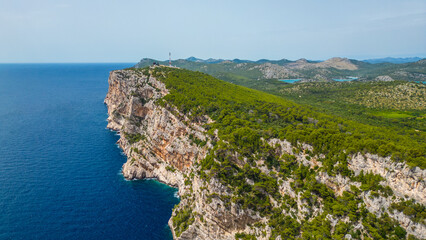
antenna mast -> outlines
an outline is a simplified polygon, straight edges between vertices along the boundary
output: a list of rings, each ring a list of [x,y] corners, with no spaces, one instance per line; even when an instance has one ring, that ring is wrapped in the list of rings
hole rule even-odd
[[[169,67],[171,67],[171,52],[169,52]]]

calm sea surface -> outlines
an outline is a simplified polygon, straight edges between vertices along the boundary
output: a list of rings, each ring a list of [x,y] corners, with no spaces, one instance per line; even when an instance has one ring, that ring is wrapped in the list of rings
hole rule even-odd
[[[173,207],[179,200],[174,197],[176,190],[154,181],[125,181],[120,173],[121,166],[126,160],[115,144],[118,139],[116,134],[106,129],[107,107],[102,103],[108,88],[107,79],[110,71],[132,66],[134,64],[0,64],[0,239],[172,239],[167,223]]]

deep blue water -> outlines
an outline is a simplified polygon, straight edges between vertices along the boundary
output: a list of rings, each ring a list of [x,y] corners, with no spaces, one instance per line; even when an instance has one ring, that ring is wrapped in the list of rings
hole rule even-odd
[[[118,139],[116,134],[106,129],[107,109],[103,102],[108,86],[107,82],[109,71],[128,67],[133,64],[0,64],[0,239],[172,239],[167,223],[173,207],[179,200],[174,197],[176,190],[154,181],[125,181],[119,173],[125,158],[115,144]]]

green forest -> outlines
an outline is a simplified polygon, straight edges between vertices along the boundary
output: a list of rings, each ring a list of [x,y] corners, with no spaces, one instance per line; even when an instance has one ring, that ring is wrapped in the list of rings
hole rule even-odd
[[[379,154],[381,156],[391,156],[396,161],[405,161],[412,166],[426,167],[426,134],[422,131],[413,131],[403,135],[395,133],[392,128],[385,126],[376,126],[372,124],[366,124],[318,112],[280,97],[228,83],[202,73],[182,69],[158,68],[153,74],[158,76],[166,85],[170,92],[164,99],[178,108],[187,115],[195,119],[199,116],[208,115],[216,122],[206,127],[212,130],[218,129],[220,139],[229,142],[235,149],[248,157],[260,147],[260,138],[268,139],[273,138],[286,139],[296,145],[298,141],[310,144],[314,147],[314,153],[322,153],[331,156],[347,155],[359,152]],[[162,77],[161,73],[166,73],[166,77]]]

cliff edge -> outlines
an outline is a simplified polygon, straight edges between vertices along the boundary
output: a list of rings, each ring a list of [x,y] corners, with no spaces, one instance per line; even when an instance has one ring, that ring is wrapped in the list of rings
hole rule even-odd
[[[212,103],[220,96],[212,96],[208,111],[201,106],[188,110],[184,100],[178,106],[171,96],[180,88],[166,81],[171,74],[176,79],[182,79],[192,74],[185,70],[176,70],[158,67],[111,71],[109,78],[109,88],[105,101],[108,108],[108,128],[118,131],[120,135],[118,143],[128,158],[121,170],[126,179],[155,178],[164,183],[178,188],[181,201],[175,208],[169,222],[174,239],[315,239],[319,236],[329,239],[379,239],[387,236],[397,239],[415,238],[426,239],[425,218],[404,210],[409,207],[423,211],[426,203],[426,171],[417,167],[411,168],[402,162],[396,163],[389,158],[367,153],[348,154],[346,162],[348,174],[336,173],[324,170],[326,155],[315,151],[312,145],[275,137],[271,134],[269,140],[262,136],[250,138],[250,134],[256,135],[241,124],[240,135],[234,133],[225,135],[226,131],[213,127],[221,121],[226,125],[239,124],[225,117],[234,113],[223,110],[217,113]],[[239,144],[255,142],[249,152],[234,148],[233,141]],[[253,118],[255,123],[279,118],[271,113],[265,118]],[[188,77],[186,84],[196,85],[209,78],[203,76],[192,83]],[[236,91],[241,91],[250,96],[258,93],[235,86]],[[223,87],[224,91],[230,87],[219,82],[212,82],[212,85]],[[189,91],[184,99],[192,101]],[[249,110],[246,115],[256,114],[255,110]],[[232,104],[240,104],[234,98]]]

